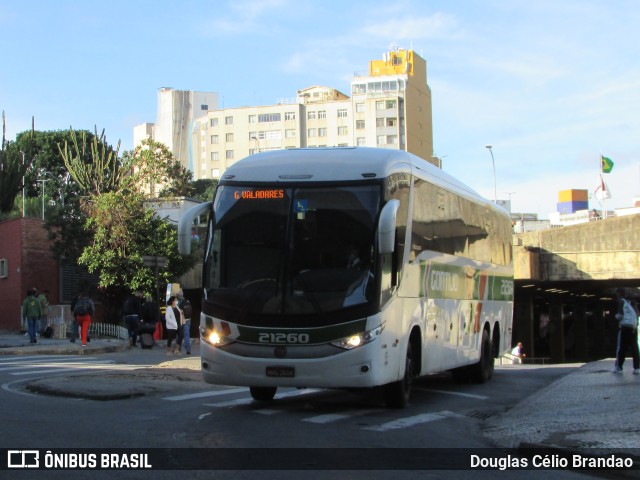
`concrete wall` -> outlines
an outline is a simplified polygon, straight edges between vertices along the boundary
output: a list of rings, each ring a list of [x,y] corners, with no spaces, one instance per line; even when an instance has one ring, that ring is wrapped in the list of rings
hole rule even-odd
[[[543,231],[518,234],[515,247],[516,265],[516,279],[537,279],[547,281],[583,280],[635,279],[640,278],[640,215],[608,218],[604,220]],[[539,273],[535,274],[535,259],[533,254],[538,255]]]

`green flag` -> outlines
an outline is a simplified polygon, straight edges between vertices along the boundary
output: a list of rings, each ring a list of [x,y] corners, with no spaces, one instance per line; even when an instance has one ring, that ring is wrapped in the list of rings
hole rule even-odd
[[[614,163],[611,159],[602,155],[601,156],[601,168],[603,173],[609,173],[613,170]]]

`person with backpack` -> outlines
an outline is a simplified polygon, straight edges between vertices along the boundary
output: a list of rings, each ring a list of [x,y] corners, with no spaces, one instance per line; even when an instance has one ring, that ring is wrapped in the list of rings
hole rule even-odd
[[[183,312],[185,320],[183,327],[183,333],[185,350],[187,355],[191,354],[190,332],[192,313],[192,306],[189,300],[185,298],[182,289],[177,293],[178,299],[178,308]]]
[[[622,374],[626,354],[630,347],[633,361],[633,374],[640,375],[640,353],[638,345],[638,314],[635,307],[630,300],[626,297],[624,288],[617,291],[618,305],[618,312],[615,316],[619,323],[619,327],[617,344],[616,361],[613,373]]]
[[[22,319],[26,322],[28,334],[30,338],[30,343],[37,343],[36,337],[37,327],[41,314],[41,307],[40,303],[36,297],[34,290],[29,290],[26,297],[23,302],[22,307]]]
[[[73,312],[77,323],[80,327],[81,332],[82,346],[85,347],[87,342],[88,331],[92,316],[95,312],[95,307],[93,301],[85,293],[81,293],[72,306]]]

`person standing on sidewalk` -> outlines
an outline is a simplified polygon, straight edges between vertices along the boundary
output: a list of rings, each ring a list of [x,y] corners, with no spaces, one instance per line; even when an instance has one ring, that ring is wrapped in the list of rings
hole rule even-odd
[[[171,353],[179,354],[180,352],[183,336],[183,330],[182,326],[184,321],[184,316],[178,306],[178,300],[176,296],[171,296],[167,302],[167,306],[165,314],[165,319],[167,334],[167,354],[173,354]],[[175,338],[176,342],[175,348],[172,348],[172,343]]]
[[[125,300],[123,307],[123,313],[125,325],[128,331],[129,343],[129,347],[135,347],[136,345],[140,321],[142,314],[142,305],[139,296],[133,293],[130,293]]]
[[[41,315],[39,320],[38,333],[43,334],[48,325],[48,308],[50,304],[48,297],[49,292],[46,288],[42,293],[39,294],[37,298],[40,303],[41,307]]]
[[[626,297],[624,288],[617,291],[618,305],[618,312],[615,316],[619,323],[619,327],[617,344],[616,361],[613,373],[621,374],[623,370],[623,366],[627,352],[630,348],[633,361],[633,374],[640,374],[640,353],[638,345],[638,314],[635,305]]]
[[[41,314],[41,307],[39,302],[35,295],[35,291],[29,290],[26,297],[23,302],[22,307],[22,319],[26,322],[28,334],[30,338],[30,343],[37,343],[36,336],[37,327]]]
[[[183,327],[183,333],[185,350],[187,355],[191,355],[191,350],[190,333],[192,313],[192,306],[189,300],[185,298],[182,290],[179,290],[178,295],[178,308],[183,312],[185,320]]]
[[[87,342],[88,331],[92,316],[95,312],[95,307],[93,301],[85,293],[81,293],[75,304],[73,311],[77,322],[80,326],[81,332],[82,346],[85,347]]]

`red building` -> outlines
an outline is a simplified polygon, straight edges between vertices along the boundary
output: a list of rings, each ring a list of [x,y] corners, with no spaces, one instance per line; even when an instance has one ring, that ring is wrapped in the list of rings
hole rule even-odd
[[[18,218],[0,222],[0,303],[3,307],[3,311],[0,315],[0,330],[19,331],[21,324],[21,305],[27,291],[35,287],[41,292],[45,289],[49,290],[49,300],[51,304],[61,304],[59,265],[51,252],[47,232],[42,225],[42,220],[34,218]]]

